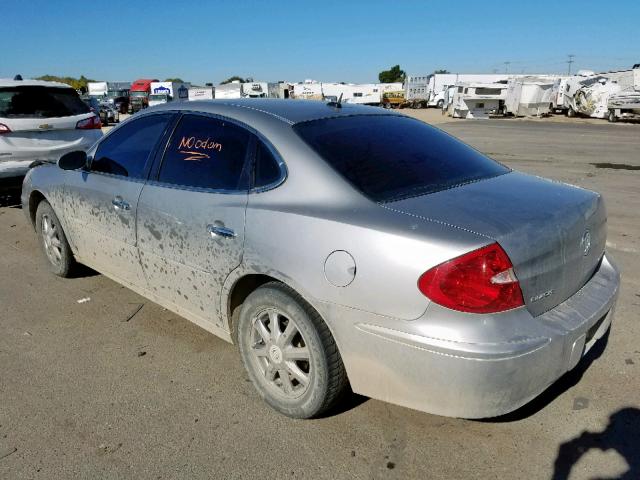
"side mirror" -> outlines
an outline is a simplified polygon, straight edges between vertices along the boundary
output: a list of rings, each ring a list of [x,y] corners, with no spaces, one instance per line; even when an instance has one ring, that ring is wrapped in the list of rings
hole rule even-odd
[[[76,170],[85,167],[87,163],[87,157],[86,152],[82,151],[73,151],[65,154],[58,160],[58,165],[61,169],[66,170]]]

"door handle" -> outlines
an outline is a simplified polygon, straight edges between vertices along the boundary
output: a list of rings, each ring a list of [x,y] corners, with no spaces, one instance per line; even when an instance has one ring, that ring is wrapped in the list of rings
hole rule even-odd
[[[130,210],[130,204],[124,200],[120,196],[116,196],[111,202],[113,206],[116,211],[124,210],[126,211]]]
[[[221,225],[216,225],[209,224],[207,227],[207,231],[212,238],[222,237],[223,238],[234,238],[238,235],[231,229]]]

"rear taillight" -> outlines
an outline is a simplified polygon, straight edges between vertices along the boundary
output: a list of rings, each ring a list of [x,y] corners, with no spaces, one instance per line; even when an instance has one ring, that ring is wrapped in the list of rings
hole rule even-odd
[[[418,288],[426,296],[433,301],[445,307],[455,310],[473,313],[496,313],[525,305],[519,283],[514,273],[512,264],[508,256],[498,243],[494,243],[451,260],[434,267],[423,274],[418,281]]]
[[[4,124],[0,124],[0,134],[10,133],[11,132],[10,128],[6,125]]]
[[[76,125],[76,129],[99,129],[102,127],[101,122],[99,117],[94,115],[94,116],[88,118],[83,120],[78,121]]]

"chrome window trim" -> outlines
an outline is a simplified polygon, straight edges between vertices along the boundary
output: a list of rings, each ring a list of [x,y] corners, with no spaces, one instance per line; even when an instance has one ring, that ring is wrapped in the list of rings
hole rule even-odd
[[[224,194],[229,195],[246,195],[249,193],[249,189],[243,190],[216,189],[175,184],[160,181],[156,180],[149,180],[145,182],[147,185],[165,188],[169,188],[177,190],[188,191],[198,193]]]

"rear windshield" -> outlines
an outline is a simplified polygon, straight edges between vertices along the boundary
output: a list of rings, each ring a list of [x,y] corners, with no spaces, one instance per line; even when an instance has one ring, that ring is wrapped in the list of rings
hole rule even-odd
[[[76,91],[70,88],[35,86],[21,86],[17,87],[0,87],[0,117],[11,118],[40,118],[63,117],[89,113],[89,108],[79,97]]]
[[[345,178],[358,190],[376,202],[389,202],[442,190],[466,183],[503,174],[510,170],[449,135],[420,121],[406,117],[387,115],[330,118],[300,123],[292,128],[332,167]]]

